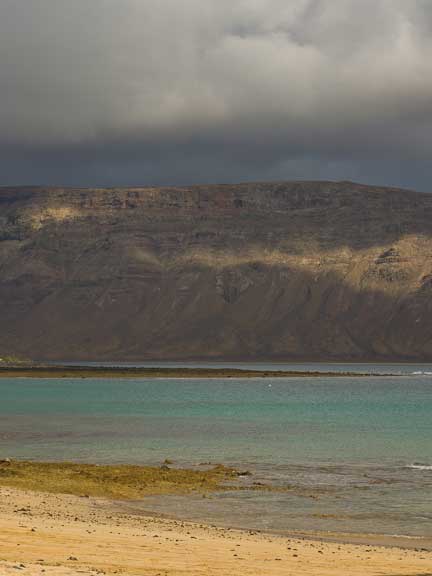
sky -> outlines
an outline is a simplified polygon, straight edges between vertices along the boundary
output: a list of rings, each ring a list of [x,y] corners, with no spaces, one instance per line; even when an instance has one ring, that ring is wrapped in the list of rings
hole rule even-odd
[[[0,0],[0,185],[130,186],[301,179],[351,180],[432,191],[432,0]]]

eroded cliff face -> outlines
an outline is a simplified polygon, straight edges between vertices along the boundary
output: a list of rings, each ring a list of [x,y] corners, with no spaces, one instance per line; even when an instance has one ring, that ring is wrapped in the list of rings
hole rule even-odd
[[[137,359],[225,358],[230,359],[432,359],[432,195],[346,183],[306,182],[298,183],[270,183],[172,188],[104,189],[0,188],[0,348],[4,353],[19,354],[39,359]]]

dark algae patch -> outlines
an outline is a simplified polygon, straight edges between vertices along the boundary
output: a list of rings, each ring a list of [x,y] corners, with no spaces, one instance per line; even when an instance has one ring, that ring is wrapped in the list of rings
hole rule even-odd
[[[283,492],[291,492],[301,497],[317,499],[322,494],[321,490],[308,490],[290,485],[276,486],[271,484],[251,481],[246,484],[239,484],[238,479],[254,475],[248,471],[240,471],[222,464],[209,465],[207,469],[188,469],[171,467],[165,461],[160,467],[131,465],[105,465],[69,462],[38,462],[7,459],[0,460],[0,486],[7,486],[24,490],[110,498],[111,499],[138,500],[146,496],[202,494],[204,496],[209,493],[226,491]]]
[[[238,473],[233,469],[221,465],[217,465],[207,470],[195,470],[171,468],[166,465],[155,467],[128,465],[107,465],[83,464],[68,462],[37,462],[6,460],[0,462],[0,485],[26,490],[87,496],[103,497],[115,499],[138,499],[146,495],[187,494],[192,492],[205,493],[222,489],[227,481],[237,477]]]

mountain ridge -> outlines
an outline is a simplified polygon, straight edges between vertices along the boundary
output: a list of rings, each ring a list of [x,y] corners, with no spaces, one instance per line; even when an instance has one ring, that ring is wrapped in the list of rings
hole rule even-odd
[[[41,359],[68,360],[260,359],[299,360],[432,360],[432,194],[345,182],[293,181],[171,187],[88,188],[40,187],[0,187],[0,351]]]

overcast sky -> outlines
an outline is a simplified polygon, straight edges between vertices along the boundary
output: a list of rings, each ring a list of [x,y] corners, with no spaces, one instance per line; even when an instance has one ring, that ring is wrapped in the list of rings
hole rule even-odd
[[[0,184],[131,185],[294,179],[346,179],[432,190],[432,0],[0,0]]]

